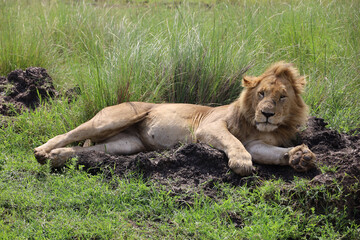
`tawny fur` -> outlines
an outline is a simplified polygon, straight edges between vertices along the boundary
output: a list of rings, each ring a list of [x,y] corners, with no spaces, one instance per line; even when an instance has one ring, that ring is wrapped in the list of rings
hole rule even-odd
[[[61,166],[70,158],[81,152],[96,151],[101,151],[113,154],[130,154],[142,151],[170,148],[178,143],[203,142],[225,152],[229,159],[229,167],[235,172],[241,175],[249,175],[252,171],[252,161],[264,164],[289,165],[298,171],[305,171],[314,167],[315,155],[304,145],[290,147],[291,141],[294,137],[299,126],[304,125],[307,119],[308,109],[300,95],[304,90],[306,82],[304,77],[299,75],[298,71],[293,65],[283,62],[278,62],[270,67],[261,75],[257,77],[244,77],[243,82],[244,89],[237,100],[231,104],[214,108],[205,106],[186,104],[157,104],[137,102],[125,103],[103,109],[94,118],[71,131],[53,138],[43,145],[35,149],[35,156],[40,163],[44,163],[47,158],[53,166]],[[68,144],[90,138],[97,145],[84,147],[64,147]]]

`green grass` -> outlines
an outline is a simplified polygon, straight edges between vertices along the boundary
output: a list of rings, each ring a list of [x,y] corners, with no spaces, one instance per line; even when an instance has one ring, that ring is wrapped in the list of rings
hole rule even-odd
[[[128,100],[186,102],[206,104],[220,104],[229,103],[237,97],[241,89],[240,82],[243,69],[250,65],[253,66],[246,74],[259,75],[270,64],[276,61],[283,60],[295,63],[302,73],[308,76],[308,89],[304,97],[315,115],[325,118],[331,126],[342,131],[347,131],[359,126],[359,104],[357,100],[359,85],[359,13],[359,1],[338,2],[298,1],[287,3],[279,1],[252,1],[238,4],[225,1],[217,4],[209,0],[208,5],[185,2],[171,3],[142,3],[138,1],[130,5],[124,2],[104,1],[97,2],[49,1],[40,3],[35,0],[26,1],[26,5],[19,1],[1,1],[0,74],[4,75],[16,68],[25,68],[29,66],[41,66],[47,68],[55,79],[57,84],[65,89],[76,84],[81,86],[84,93],[82,97],[87,107],[87,118],[105,106]]]
[[[0,0],[0,75],[5,75],[14,69],[38,66],[46,68],[54,80],[57,88],[63,91],[78,84],[82,88],[78,101],[69,105],[66,101],[55,100],[34,111],[18,116],[5,128],[0,128],[0,239],[146,239],[150,238],[189,239],[358,239],[359,227],[345,217],[344,209],[338,209],[332,203],[339,195],[321,187],[309,188],[306,180],[299,179],[293,182],[290,190],[284,190],[285,183],[276,181],[258,182],[254,185],[235,188],[219,184],[218,199],[207,198],[202,192],[191,196],[192,204],[187,206],[181,205],[178,200],[186,196],[174,194],[136,177],[108,180],[101,176],[92,176],[71,166],[62,173],[52,173],[48,166],[39,166],[34,159],[32,149],[54,136],[69,130],[86,120],[103,107],[128,100],[186,102],[215,105],[229,103],[237,97],[241,90],[241,76],[247,67],[252,66],[246,74],[259,75],[271,63],[281,60],[292,62],[307,76],[308,86],[304,97],[314,115],[325,118],[335,130],[348,131],[360,126],[359,84],[360,66],[359,19],[360,5],[358,1],[278,1],[164,1],[80,1]],[[327,212],[309,207],[306,203],[315,198],[329,203]],[[240,216],[242,225],[239,229],[232,223],[231,214]]]

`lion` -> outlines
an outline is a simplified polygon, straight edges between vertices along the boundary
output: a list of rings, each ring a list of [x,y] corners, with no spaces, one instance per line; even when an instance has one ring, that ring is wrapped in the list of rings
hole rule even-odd
[[[242,82],[243,89],[238,99],[228,105],[214,107],[191,104],[169,103],[158,104],[142,102],[129,102],[107,107],[98,112],[92,119],[64,134],[56,136],[44,144],[34,149],[35,156],[39,163],[44,164],[48,159],[52,167],[59,167],[64,165],[67,159],[74,157],[78,154],[93,151],[98,151],[116,155],[126,155],[146,151],[168,149],[180,143],[202,142],[224,152],[228,158],[228,166],[237,174],[244,176],[252,174],[253,170],[253,162],[262,164],[277,165],[289,165],[297,171],[304,172],[314,167],[316,157],[306,145],[291,146],[291,141],[295,136],[298,128],[306,123],[309,109],[301,97],[306,83],[305,77],[299,75],[298,71],[291,63],[278,62],[270,66],[261,76],[244,76]],[[95,145],[66,147],[66,145],[88,139]]]

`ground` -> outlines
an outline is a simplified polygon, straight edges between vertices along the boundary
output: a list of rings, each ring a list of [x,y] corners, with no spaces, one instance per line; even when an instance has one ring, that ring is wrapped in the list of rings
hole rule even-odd
[[[317,156],[317,168],[304,173],[299,173],[287,166],[272,166],[255,164],[254,174],[249,177],[241,177],[233,173],[229,168],[227,164],[228,159],[224,153],[204,144],[195,144],[179,145],[172,149],[164,151],[155,151],[126,156],[114,156],[104,153],[94,152],[78,155],[77,164],[90,173],[94,174],[103,173],[109,178],[115,175],[125,176],[131,173],[140,173],[145,178],[162,185],[171,190],[173,194],[196,191],[201,191],[209,197],[216,198],[217,194],[217,183],[225,183],[235,186],[241,186],[245,184],[260,184],[263,180],[276,179],[281,179],[289,184],[283,187],[283,191],[291,191],[289,187],[299,178],[309,179],[309,188],[319,185],[323,185],[331,192],[336,192],[340,186],[341,190],[340,197],[332,203],[341,208],[346,207],[349,218],[360,220],[360,192],[359,188],[360,170],[360,137],[359,130],[355,130],[349,134],[342,134],[326,127],[326,123],[322,118],[310,117],[307,128],[300,132],[294,144],[306,143]],[[39,96],[44,99],[59,96],[52,83],[52,79],[43,68],[29,68],[25,71],[19,70],[11,72],[7,78],[0,76],[0,114],[5,115],[13,115],[27,109],[33,109],[39,105]],[[322,201],[314,200],[311,205],[322,206]],[[178,199],[186,204],[191,204],[191,198],[187,199]],[[234,224],[238,220],[234,215]]]
[[[270,179],[282,179],[289,184],[284,187],[284,192],[298,178],[305,178],[310,180],[309,187],[324,184],[330,192],[336,191],[339,186],[343,188],[342,195],[334,204],[341,208],[347,206],[349,217],[360,220],[360,190],[358,184],[360,177],[360,135],[353,135],[341,134],[325,127],[326,123],[320,118],[310,117],[307,129],[299,134],[298,143],[302,142],[307,144],[312,151],[317,155],[317,168],[304,173],[299,173],[287,166],[272,166],[255,164],[255,171],[253,176],[243,178],[233,173],[227,165],[228,159],[224,153],[204,144],[190,144],[179,146],[167,151],[156,151],[127,156],[114,156],[103,153],[95,152],[84,154],[78,156],[78,164],[91,173],[96,174],[100,172],[104,173],[109,177],[115,174],[123,176],[135,171],[140,173],[146,178],[163,185],[176,194],[194,191],[203,191],[208,197],[216,198],[217,192],[216,183],[227,183],[237,187],[246,184],[257,184]],[[315,202],[310,204],[321,206],[322,202]]]

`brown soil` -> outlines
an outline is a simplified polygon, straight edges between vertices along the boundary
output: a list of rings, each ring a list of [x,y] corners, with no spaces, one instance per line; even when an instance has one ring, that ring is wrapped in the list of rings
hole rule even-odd
[[[59,92],[55,90],[52,79],[44,68],[38,67],[29,67],[24,71],[20,69],[13,71],[6,77],[0,77],[0,115],[7,116],[13,116],[27,110],[32,110],[39,106],[40,102],[51,98],[60,97]],[[73,100],[80,91],[79,86],[66,91],[64,95],[68,100],[69,102]]]
[[[54,97],[58,95],[58,94],[53,85],[53,81],[44,68],[36,67],[29,67],[24,71],[20,69],[11,72],[7,77],[0,77],[0,114],[7,116],[11,116],[15,115],[20,112],[28,109],[32,109],[36,108],[39,104],[41,99],[45,100],[50,97]]]

